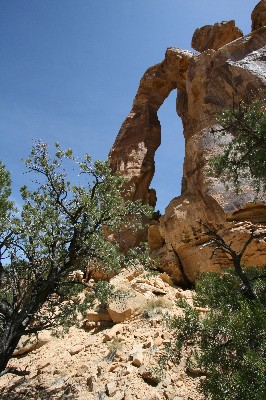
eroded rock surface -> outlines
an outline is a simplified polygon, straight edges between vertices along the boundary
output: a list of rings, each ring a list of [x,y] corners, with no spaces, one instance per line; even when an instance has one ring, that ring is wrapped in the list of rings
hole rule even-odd
[[[229,21],[224,21],[220,23],[216,23],[213,25],[207,25],[197,29],[194,33],[191,44],[192,48],[200,52],[202,52],[206,50],[211,49],[217,50],[223,46],[243,36],[243,34],[241,30],[235,26],[235,21],[231,20]]]
[[[210,259],[212,248],[203,245],[208,241],[197,233],[197,221],[201,220],[208,224],[212,224],[226,240],[234,239],[234,244],[239,251],[246,241],[250,231],[259,229],[262,233],[266,223],[266,211],[263,200],[253,208],[249,205],[254,199],[252,188],[245,184],[241,195],[236,195],[231,187],[227,192],[219,180],[207,176],[206,165],[210,156],[220,151],[218,139],[213,131],[217,126],[217,116],[226,108],[231,108],[233,103],[252,93],[259,97],[261,89],[266,88],[266,27],[254,31],[247,36],[236,39],[237,35],[241,36],[239,29],[230,21],[225,24],[216,24],[212,27],[203,27],[194,34],[195,48],[206,51],[200,54],[196,54],[176,48],[167,49],[165,59],[160,63],[148,69],[141,80],[131,111],[123,124],[110,153],[112,167],[125,175],[134,186],[131,199],[141,199],[146,203],[154,205],[156,196],[149,186],[154,173],[154,154],[160,143],[161,132],[157,112],[162,103],[172,90],[177,89],[177,112],[183,123],[185,142],[185,156],[183,170],[182,195],[171,201],[159,223],[153,223],[149,231],[150,245],[154,256],[161,256],[161,264],[176,282],[183,283],[185,278],[193,282],[199,272],[219,267],[231,263],[224,255]],[[266,249],[265,236],[249,244],[245,257],[246,263],[261,265],[266,262]],[[266,1],[262,1],[252,13],[254,28],[264,24],[261,11]],[[247,221],[249,225],[236,228],[239,221]],[[231,140],[229,135],[222,140]],[[135,244],[131,236],[130,245]]]
[[[252,20],[252,31],[253,31],[265,26],[266,24],[266,0],[261,0],[254,9],[251,16]]]

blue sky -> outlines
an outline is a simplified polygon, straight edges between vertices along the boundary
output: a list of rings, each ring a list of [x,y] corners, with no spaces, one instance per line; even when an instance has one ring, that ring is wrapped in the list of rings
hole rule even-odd
[[[246,34],[250,32],[250,14],[258,0],[230,0],[217,1],[213,0],[16,0],[0,0],[0,130],[1,146],[0,157],[11,172],[14,189],[14,199],[19,199],[18,188],[27,181],[29,175],[23,175],[23,165],[19,159],[28,155],[34,139],[41,139],[52,144],[58,140],[63,147],[72,147],[77,156],[89,152],[95,160],[106,158],[124,119],[130,110],[141,77],[147,68],[163,60],[166,48],[173,46],[189,50],[194,29],[205,25],[235,18],[237,26]],[[152,186],[156,188],[158,200],[157,207],[162,212],[171,199],[180,193],[184,148],[181,124],[175,112],[175,93],[172,93],[162,106],[159,113],[162,127],[162,144],[156,154],[156,172]]]

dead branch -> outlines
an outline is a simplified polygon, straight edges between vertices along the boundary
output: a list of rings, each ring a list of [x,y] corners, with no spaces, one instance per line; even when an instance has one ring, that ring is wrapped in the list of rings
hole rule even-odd
[[[4,375],[9,373],[19,376],[25,376],[30,374],[30,371],[26,370],[27,369],[23,370],[19,370],[13,367],[8,367],[1,372],[0,373],[0,377]]]

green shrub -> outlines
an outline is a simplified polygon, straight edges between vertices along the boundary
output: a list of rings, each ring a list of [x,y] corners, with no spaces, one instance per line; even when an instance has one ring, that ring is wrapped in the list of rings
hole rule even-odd
[[[226,110],[219,116],[218,121],[220,128],[214,131],[215,135],[221,137],[228,134],[232,134],[232,140],[221,145],[222,153],[211,157],[210,162],[210,174],[220,178],[227,188],[230,181],[238,194],[241,190],[243,179],[249,181],[251,185],[258,192],[266,192],[266,154],[265,150],[266,146],[265,142],[266,134],[266,115],[265,111],[266,103],[266,98],[265,93],[256,93],[260,98],[253,99],[252,101],[246,99],[234,104],[231,110]]]
[[[238,104],[234,104],[232,109],[226,110],[218,117],[219,129],[214,130],[215,136],[221,138],[225,135],[232,134],[232,140],[228,141],[221,145],[222,153],[211,157],[209,171],[211,175],[221,178],[222,181],[228,189],[231,182],[237,193],[241,191],[242,183],[249,181],[251,185],[257,192],[265,193],[266,189],[266,115],[265,111],[266,97],[265,91],[263,94],[257,93],[262,97],[249,102],[241,100]]]
[[[197,306],[210,308],[203,315],[198,311],[184,302],[181,304],[184,308],[184,317],[175,318],[171,322],[171,326],[175,331],[175,340],[171,347],[171,352],[177,362],[184,354],[187,358],[187,362],[192,359],[196,365],[206,377],[201,384],[201,388],[206,397],[213,400],[261,400],[266,398],[266,313],[265,309],[266,301],[266,279],[265,269],[251,268],[245,271],[258,298],[254,300],[248,298],[242,288],[242,282],[234,271],[230,270],[222,275],[215,273],[207,273],[200,280],[196,286],[196,293],[194,302]]]

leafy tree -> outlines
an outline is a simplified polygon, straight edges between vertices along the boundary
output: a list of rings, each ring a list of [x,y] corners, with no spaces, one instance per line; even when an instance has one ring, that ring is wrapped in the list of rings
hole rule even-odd
[[[1,277],[2,265],[2,260],[6,251],[8,244],[10,241],[13,233],[9,229],[9,223],[13,210],[14,212],[14,207],[13,203],[9,199],[11,192],[11,181],[9,172],[5,168],[3,164],[0,159],[0,275]]]
[[[9,198],[11,194],[11,182],[10,175],[8,171],[6,171],[5,167],[1,161],[0,159],[0,212],[1,224],[3,223],[5,218],[6,218],[13,207],[13,203],[9,200]]]
[[[120,193],[125,189],[125,179],[117,174],[112,173],[108,162],[92,161],[88,154],[81,160],[74,157],[70,149],[63,151],[57,143],[54,158],[48,154],[47,144],[39,142],[32,149],[30,156],[25,162],[29,173],[34,173],[37,178],[33,183],[33,189],[22,187],[23,208],[19,216],[14,213],[13,206],[8,199],[11,192],[10,175],[0,163],[0,320],[0,375],[10,372],[24,375],[28,372],[6,367],[8,362],[22,335],[34,333],[47,328],[54,328],[63,322],[66,326],[76,321],[78,309],[86,307],[86,301],[82,304],[78,295],[87,283],[71,280],[71,272],[78,269],[86,272],[88,262],[95,261],[106,271],[113,270],[118,271],[125,258],[120,252],[117,245],[107,240],[103,231],[115,231],[125,224],[132,229],[140,229],[143,217],[150,215],[150,208],[142,205],[140,201],[134,202],[124,200]],[[76,168],[80,175],[74,179],[83,179],[84,183],[71,184],[66,171],[70,166]],[[99,297],[108,298],[108,284],[94,286]],[[91,300],[90,292],[87,299]]]
[[[210,166],[209,170],[213,176],[219,177],[228,187],[228,182],[232,182],[237,193],[241,190],[241,183],[249,181],[251,186],[258,192],[266,192],[266,115],[265,111],[266,105],[266,98],[265,94],[261,99],[253,100],[249,105],[242,100],[238,105],[234,105],[232,110],[225,110],[218,119],[221,129],[214,129],[214,134],[223,136],[227,134],[233,135],[232,140],[222,146],[223,150],[221,154],[214,156],[210,159]]]
[[[204,234],[210,237],[208,244],[213,246],[213,255],[217,251],[225,251],[232,259],[233,268],[225,270],[222,274],[211,272],[203,275],[196,284],[193,308],[184,301],[180,303],[184,310],[184,316],[172,319],[170,323],[175,332],[175,340],[172,344],[170,354],[174,355],[175,360],[179,361],[183,355],[186,359],[188,367],[196,367],[202,377],[201,388],[206,397],[213,400],[260,400],[266,397],[266,383],[265,379],[266,365],[266,270],[253,267],[245,268],[241,263],[241,257],[254,236],[254,231],[239,253],[232,249],[232,245],[225,242],[213,228],[201,223]]]

